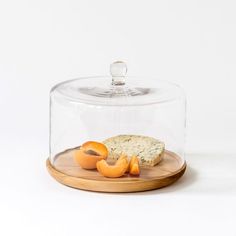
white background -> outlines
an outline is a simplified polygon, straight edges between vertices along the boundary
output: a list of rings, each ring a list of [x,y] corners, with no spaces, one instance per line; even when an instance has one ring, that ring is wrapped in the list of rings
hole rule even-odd
[[[57,1],[49,0],[34,1],[0,0],[0,134],[1,150],[0,161],[1,192],[0,199],[1,235],[68,235],[92,232],[117,235],[130,235],[134,233],[135,227],[139,228],[139,232],[142,236],[145,231],[152,235],[158,235],[150,231],[150,227],[156,228],[157,233],[178,234],[185,228],[192,235],[203,234],[204,227],[209,234],[236,235],[236,231],[233,227],[236,217],[235,201],[229,200],[236,196],[235,169],[236,114],[236,2],[232,0],[165,1],[89,0],[84,1],[78,0]],[[186,149],[190,163],[197,169],[199,179],[186,187],[184,181],[169,190],[137,195],[107,195],[78,191],[58,185],[46,174],[44,161],[48,154],[48,97],[50,88],[56,83],[79,76],[104,75],[109,74],[109,64],[115,60],[123,60],[127,62],[130,75],[153,75],[180,84],[186,91],[188,102],[187,144]],[[194,174],[190,170],[188,178],[194,180]],[[150,216],[151,226],[147,223]]]

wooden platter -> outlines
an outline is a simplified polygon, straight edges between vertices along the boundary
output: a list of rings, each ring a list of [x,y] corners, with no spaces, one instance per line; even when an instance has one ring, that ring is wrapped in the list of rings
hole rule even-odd
[[[141,167],[141,175],[138,177],[132,177],[128,175],[128,174],[120,178],[107,178],[102,176],[95,170],[85,170],[80,167],[74,162],[73,155],[75,149],[70,149],[57,155],[53,165],[50,162],[48,158],[46,164],[49,172],[51,176],[61,183],[68,186],[75,188],[86,190],[102,192],[135,192],[151,190],[161,188],[169,185],[173,183],[177,180],[184,174],[186,167],[186,162],[180,157],[174,153],[166,150],[164,154],[163,160],[157,165],[153,167]]]

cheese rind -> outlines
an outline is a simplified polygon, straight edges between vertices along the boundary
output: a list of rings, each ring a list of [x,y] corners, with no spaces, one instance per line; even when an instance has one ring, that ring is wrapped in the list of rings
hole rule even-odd
[[[129,159],[133,156],[137,156],[138,159],[140,164],[146,166],[153,166],[159,163],[162,159],[164,151],[165,146],[164,143],[154,138],[146,136],[136,135],[119,135],[107,139],[103,142],[106,146],[108,148],[109,154],[109,158],[114,159],[118,159],[122,153],[123,154],[127,155]]]

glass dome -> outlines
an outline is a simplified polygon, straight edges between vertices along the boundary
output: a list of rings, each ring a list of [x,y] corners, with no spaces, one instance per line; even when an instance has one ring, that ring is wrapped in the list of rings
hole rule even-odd
[[[130,147],[129,154],[134,152],[142,166],[143,163],[139,156],[136,149],[143,145],[148,148],[149,143],[148,138],[159,141],[164,144],[165,150],[178,156],[180,168],[185,163],[184,158],[185,124],[185,114],[186,104],[184,92],[178,85],[168,82],[159,80],[155,78],[141,77],[131,77],[126,75],[127,69],[126,64],[122,62],[116,62],[111,65],[110,69],[111,75],[102,77],[92,77],[80,78],[63,82],[53,87],[50,94],[50,164],[57,170],[70,176],[79,177],[71,170],[73,165],[77,168],[76,164],[72,161],[69,165],[65,160],[58,161],[62,157],[80,149],[82,144],[92,141],[106,144],[106,139],[125,136],[135,140],[135,146]],[[107,147],[109,152],[108,158],[115,147]],[[145,140],[148,140],[145,145],[137,142]],[[121,149],[123,144],[119,144]]]

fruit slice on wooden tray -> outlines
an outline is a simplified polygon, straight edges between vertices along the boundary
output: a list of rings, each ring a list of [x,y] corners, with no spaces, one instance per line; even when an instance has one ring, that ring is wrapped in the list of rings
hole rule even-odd
[[[129,171],[129,165],[130,165],[127,155],[123,154],[122,154],[116,162],[117,165],[123,160],[125,159],[127,162],[127,167],[125,172],[128,173]]]
[[[75,162],[85,169],[96,169],[96,165],[98,161],[106,159],[108,155],[108,151],[105,145],[101,143],[93,141],[90,141],[85,143],[77,150],[75,150],[74,157]]]
[[[129,172],[131,175],[135,175],[136,176],[140,175],[140,168],[138,158],[135,156],[133,156],[130,161],[129,166]]]
[[[116,162],[114,165],[110,165],[104,160],[98,161],[97,164],[97,169],[100,174],[106,177],[115,178],[117,178],[123,176],[127,170],[127,169],[129,165],[129,161],[128,161],[127,157],[122,155]]]

